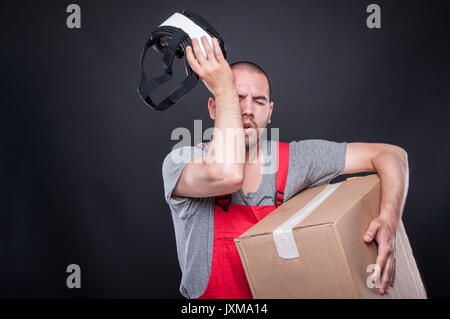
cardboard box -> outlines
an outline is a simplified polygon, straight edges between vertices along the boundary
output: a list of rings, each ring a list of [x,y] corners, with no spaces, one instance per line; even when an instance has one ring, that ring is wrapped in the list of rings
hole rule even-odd
[[[325,185],[304,190],[279,207],[249,230],[235,240],[245,271],[254,298],[426,298],[426,293],[402,222],[397,226],[396,247],[396,278],[394,286],[389,288],[389,295],[380,295],[376,287],[370,288],[368,279],[372,274],[377,254],[377,246],[375,242],[366,245],[362,238],[371,220],[379,215],[380,199],[380,180],[376,174],[363,177],[350,178],[341,183]]]

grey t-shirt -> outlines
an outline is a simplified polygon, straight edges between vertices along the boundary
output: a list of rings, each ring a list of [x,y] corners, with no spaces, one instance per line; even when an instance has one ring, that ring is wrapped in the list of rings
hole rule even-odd
[[[186,164],[196,157],[202,155],[206,156],[210,142],[188,147],[178,148],[169,153],[164,160],[162,170],[164,183],[165,199],[170,208],[174,225],[177,247],[178,258],[182,274],[180,289],[181,294],[187,298],[197,298],[202,295],[207,286],[212,263],[212,258],[214,231],[214,197],[198,198],[182,198],[178,201],[170,197]],[[345,166],[346,144],[322,140],[302,140],[290,142],[288,175],[284,192],[286,201],[299,192],[307,188],[327,183],[342,172]],[[257,191],[246,195],[240,190],[231,195],[231,203],[252,206],[263,206],[274,205],[274,197],[276,185],[276,171],[271,168],[276,167],[277,156],[277,142],[267,140],[262,148],[264,152],[264,173],[259,187]]]

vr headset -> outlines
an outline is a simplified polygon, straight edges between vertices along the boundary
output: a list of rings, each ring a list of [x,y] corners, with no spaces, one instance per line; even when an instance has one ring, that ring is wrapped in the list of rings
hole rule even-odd
[[[175,13],[160,25],[150,36],[143,50],[140,61],[141,72],[141,76],[138,88],[138,92],[143,101],[151,108],[156,110],[163,111],[180,100],[195,87],[199,79],[197,75],[190,67],[185,55],[185,50],[187,46],[192,46],[191,38],[199,38],[205,35],[212,47],[212,37],[217,38],[225,58],[226,58],[226,51],[224,42],[219,33],[203,18],[187,10],[181,10]],[[172,69],[174,58],[185,60],[185,64],[186,78],[165,98],[160,103],[156,104],[150,95],[154,90],[171,79],[173,74]],[[152,78],[148,78],[144,71],[144,63],[148,48],[152,47],[156,51],[162,53],[162,63],[165,71],[162,75]],[[206,55],[205,50],[201,41],[199,42],[202,52]]]

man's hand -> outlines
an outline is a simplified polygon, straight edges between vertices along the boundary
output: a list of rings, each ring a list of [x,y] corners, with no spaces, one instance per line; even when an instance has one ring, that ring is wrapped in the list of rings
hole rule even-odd
[[[204,55],[199,44],[198,39],[194,38],[192,40],[192,48],[190,45],[186,49],[186,57],[189,64],[192,69],[202,80],[208,89],[216,96],[228,90],[236,90],[232,71],[228,63],[225,59],[222,52],[218,41],[216,38],[212,38],[214,49],[214,53],[206,36],[202,36],[201,40],[207,56]]]
[[[376,267],[372,277],[372,281],[374,284],[381,275],[381,281],[379,291],[382,294],[388,293],[389,286],[393,288],[395,279],[395,260],[396,227],[395,223],[384,217],[378,217],[371,221],[367,230],[363,237],[364,241],[369,244],[374,238],[378,245],[378,252],[376,262],[377,267]]]

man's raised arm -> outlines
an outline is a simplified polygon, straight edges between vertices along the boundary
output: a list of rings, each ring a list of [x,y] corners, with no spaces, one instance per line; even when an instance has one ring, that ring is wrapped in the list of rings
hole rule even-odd
[[[186,57],[192,69],[202,80],[215,97],[215,119],[214,136],[211,141],[208,152],[206,157],[200,156],[194,159],[185,167],[177,184],[172,194],[174,198],[181,197],[210,197],[235,192],[242,186],[244,176],[245,154],[245,140],[239,99],[232,72],[228,63],[224,57],[217,39],[213,38],[214,53],[206,38],[202,36],[201,40],[207,56],[203,54],[197,39],[192,39],[192,47],[186,47]]]

